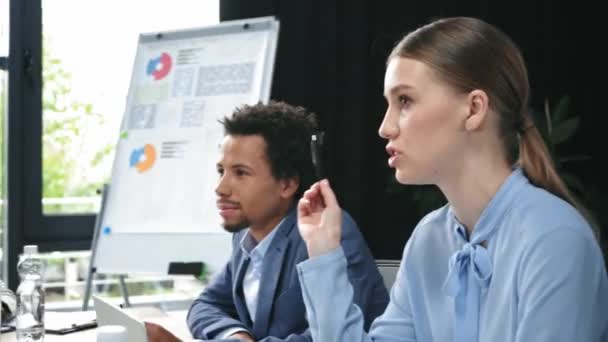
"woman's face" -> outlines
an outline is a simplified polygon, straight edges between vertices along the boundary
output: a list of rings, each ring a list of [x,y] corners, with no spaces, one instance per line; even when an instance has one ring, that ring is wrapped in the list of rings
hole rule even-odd
[[[389,63],[385,74],[384,95],[389,104],[379,131],[380,136],[388,140],[387,149],[389,156],[388,165],[395,169],[395,177],[401,184],[437,184],[441,177],[461,165],[466,137],[465,123],[468,111],[467,94],[458,92],[436,76],[432,69],[425,64],[414,59],[395,57]]]

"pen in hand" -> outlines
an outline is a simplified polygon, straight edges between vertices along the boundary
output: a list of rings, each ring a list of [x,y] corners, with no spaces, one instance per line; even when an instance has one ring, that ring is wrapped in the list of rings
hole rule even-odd
[[[321,135],[317,136],[317,134],[313,134],[311,138],[310,149],[311,147],[312,162],[315,169],[317,180],[320,180],[324,178],[321,156],[321,147],[322,143],[321,139],[322,137]]]

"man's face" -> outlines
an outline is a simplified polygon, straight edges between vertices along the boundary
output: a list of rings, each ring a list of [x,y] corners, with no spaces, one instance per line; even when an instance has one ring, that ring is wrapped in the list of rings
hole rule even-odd
[[[215,191],[217,196],[217,205],[225,229],[230,232],[235,232],[248,227],[252,229],[270,229],[279,222],[285,214],[293,195],[294,190],[289,189],[288,182],[284,180],[278,180],[273,177],[266,153],[266,143],[263,137],[259,135],[227,135],[222,142],[219,160],[217,166],[219,177]]]

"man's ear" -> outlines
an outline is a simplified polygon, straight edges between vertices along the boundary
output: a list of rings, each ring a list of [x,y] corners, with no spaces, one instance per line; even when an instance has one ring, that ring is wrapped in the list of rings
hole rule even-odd
[[[465,122],[465,129],[470,132],[478,130],[483,127],[484,124],[487,120],[489,109],[489,100],[487,94],[482,90],[477,89],[470,92],[467,97],[467,105],[468,109],[467,116]]]
[[[291,178],[286,178],[281,180],[281,196],[286,199],[292,197],[297,191],[300,184],[300,181],[298,177],[289,177]]]

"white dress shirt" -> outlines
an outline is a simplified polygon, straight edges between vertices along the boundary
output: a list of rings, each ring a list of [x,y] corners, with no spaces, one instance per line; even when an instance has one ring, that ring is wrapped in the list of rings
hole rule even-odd
[[[252,322],[254,322],[255,318],[258,300],[259,287],[261,279],[264,257],[269,247],[278,228],[284,219],[279,222],[279,223],[263,240],[258,243],[251,235],[249,231],[241,238],[240,246],[244,254],[248,257],[250,261],[243,279],[243,291],[248,311]],[[246,331],[241,328],[230,328],[221,334],[221,338],[225,338],[239,331]]]

